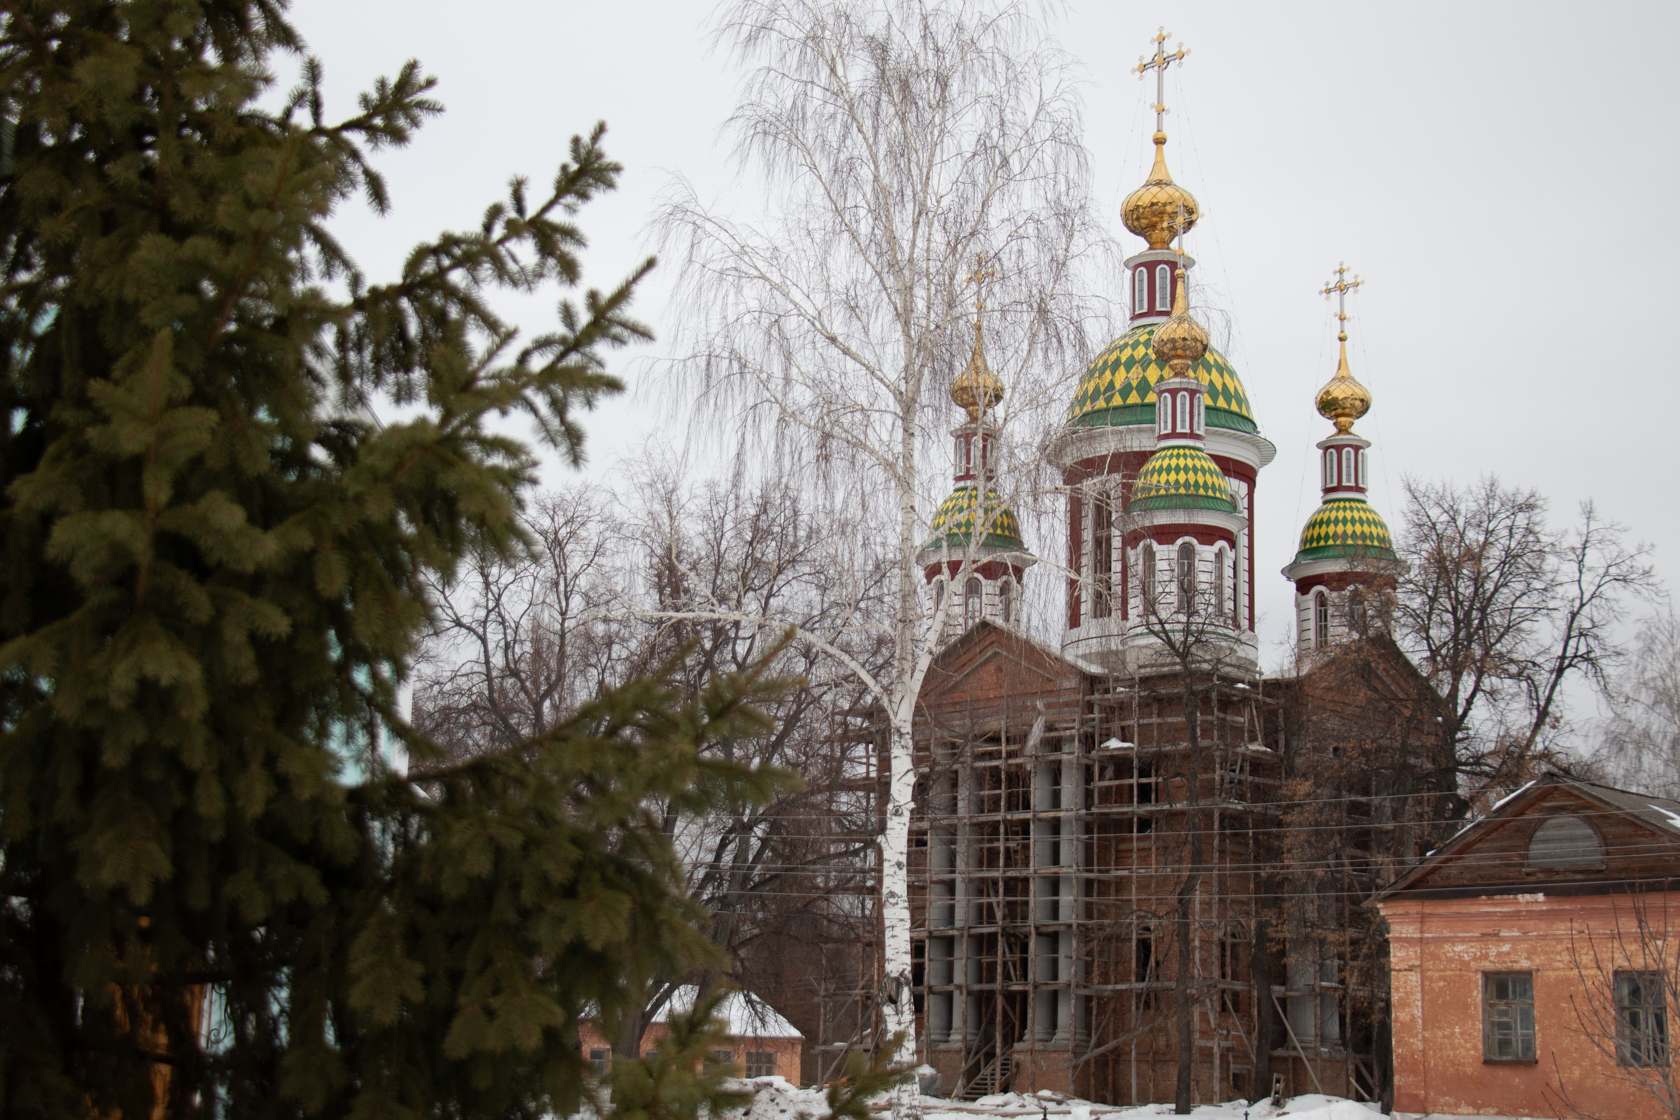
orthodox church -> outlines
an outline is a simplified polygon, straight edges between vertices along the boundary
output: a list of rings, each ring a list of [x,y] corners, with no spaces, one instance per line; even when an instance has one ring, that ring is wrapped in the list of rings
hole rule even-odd
[[[1430,772],[1434,696],[1383,630],[1398,564],[1385,520],[1367,499],[1371,442],[1353,430],[1373,403],[1348,366],[1345,303],[1339,306],[1340,360],[1313,403],[1333,429],[1319,444],[1322,497],[1282,575],[1294,585],[1297,666],[1286,676],[1260,674],[1253,588],[1269,569],[1253,546],[1260,475],[1276,452],[1258,428],[1242,378],[1189,308],[1191,259],[1181,247],[1200,214],[1196,198],[1169,174],[1159,83],[1153,169],[1123,203],[1123,223],[1145,246],[1127,260],[1129,327],[1085,370],[1049,454],[1066,490],[1065,621],[1058,644],[1037,641],[1021,627],[1021,578],[1035,559],[995,482],[999,431],[990,414],[1007,389],[988,366],[978,321],[971,359],[950,393],[965,416],[954,430],[955,480],[919,557],[933,608],[945,607],[942,644],[920,695],[911,869],[918,1046],[952,1095],[1050,1089],[1116,1105],[1171,1100],[1186,1069],[1198,1102],[1315,1090],[1377,1100],[1385,1093],[1386,971],[1359,900],[1416,852],[1428,796],[1392,802],[1383,795]],[[1186,52],[1166,53],[1163,34],[1139,71],[1160,73]],[[1343,299],[1361,283],[1341,270],[1323,293]]]

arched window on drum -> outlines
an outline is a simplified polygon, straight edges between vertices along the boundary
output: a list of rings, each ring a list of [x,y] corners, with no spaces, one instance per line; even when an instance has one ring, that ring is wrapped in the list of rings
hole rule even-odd
[[[1157,594],[1157,560],[1153,543],[1145,541],[1140,547],[1138,553],[1139,579],[1142,613],[1146,619],[1155,613],[1155,601]]]
[[[1155,309],[1159,311],[1170,311],[1173,297],[1172,286],[1172,270],[1167,264],[1160,264],[1156,270],[1156,280]]]
[[[1215,616],[1223,621],[1227,611],[1226,579],[1228,568],[1227,552],[1221,545],[1215,552],[1213,590]]]
[[[1177,550],[1177,576],[1178,608],[1180,612],[1188,614],[1194,609],[1197,590],[1197,557],[1195,545],[1187,541],[1180,544]]]

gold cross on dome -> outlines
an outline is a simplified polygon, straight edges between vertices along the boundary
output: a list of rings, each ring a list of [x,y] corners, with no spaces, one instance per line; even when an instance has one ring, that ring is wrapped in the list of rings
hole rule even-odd
[[[986,260],[983,253],[976,253],[974,272],[964,278],[965,283],[972,283],[976,285],[975,309],[977,314],[977,325],[984,308],[983,290],[985,281],[997,277],[997,270],[985,268]]]
[[[1140,56],[1138,65],[1135,69],[1141,80],[1148,71],[1156,70],[1157,92],[1156,102],[1151,106],[1156,113],[1156,132],[1164,131],[1164,115],[1170,111],[1164,102],[1164,72],[1174,62],[1180,63],[1190,52],[1180,43],[1175,52],[1166,52],[1164,45],[1170,35],[1162,26],[1154,38],[1155,52],[1153,57]]]
[[[1336,316],[1341,326],[1340,335],[1345,341],[1345,323],[1348,317],[1345,312],[1345,300],[1347,295],[1361,287],[1366,282],[1356,275],[1351,281],[1345,279],[1348,269],[1344,262],[1340,262],[1336,271],[1336,280],[1319,291],[1327,300],[1333,295],[1337,296],[1338,306]]]

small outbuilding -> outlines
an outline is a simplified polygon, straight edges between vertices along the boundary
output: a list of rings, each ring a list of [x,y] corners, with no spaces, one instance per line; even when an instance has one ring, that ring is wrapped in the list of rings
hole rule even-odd
[[[1612,1116],[1625,1120],[1668,1117],[1679,1100],[1671,1058],[1670,1019],[1680,993],[1680,803],[1554,774],[1521,788],[1431,854],[1374,899],[1390,929],[1395,1115]]]
[[[751,993],[733,990],[724,997],[717,1014],[728,1026],[729,1046],[711,1052],[710,1059],[734,1067],[738,1077],[780,1076],[797,1086],[800,1080],[803,1034],[766,1002]],[[667,1003],[656,1015],[642,1036],[641,1051],[644,1057],[658,1050],[662,1039],[669,1034],[668,1017],[685,1013],[693,1008],[698,989],[690,984],[678,988]],[[593,1020],[586,1020],[580,1025],[579,1043],[599,1075],[606,1073],[612,1059],[611,1042],[602,1034]]]

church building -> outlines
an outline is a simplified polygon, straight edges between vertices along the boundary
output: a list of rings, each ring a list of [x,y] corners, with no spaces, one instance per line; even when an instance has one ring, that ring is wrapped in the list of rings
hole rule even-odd
[[[1174,60],[1161,38],[1141,69],[1158,77],[1154,168],[1123,204],[1123,223],[1145,246],[1126,261],[1130,325],[1086,370],[1048,454],[1066,490],[1065,618],[1059,642],[1044,644],[1022,628],[1020,585],[1034,555],[993,484],[997,429],[989,415],[1006,388],[987,366],[978,323],[972,358],[951,392],[965,416],[955,429],[955,482],[920,556],[931,606],[949,602],[941,647],[919,697],[911,870],[918,1046],[950,1095],[1049,1089],[1115,1105],[1172,1100],[1185,1070],[1198,1103],[1317,1091],[1378,1100],[1386,1090],[1386,974],[1362,899],[1419,852],[1430,796],[1387,799],[1397,768],[1416,785],[1436,742],[1432,693],[1384,632],[1397,563],[1386,523],[1366,499],[1372,443],[1352,430],[1372,402],[1347,365],[1344,305],[1339,365],[1314,402],[1335,430],[1320,442],[1322,499],[1282,575],[1295,585],[1297,666],[1282,678],[1260,674],[1253,588],[1281,559],[1255,556],[1256,493],[1276,448],[1259,432],[1242,379],[1190,310],[1193,261],[1181,247],[1200,214],[1196,198],[1169,174],[1159,75]],[[1342,270],[1324,293],[1342,298],[1359,285]]]

